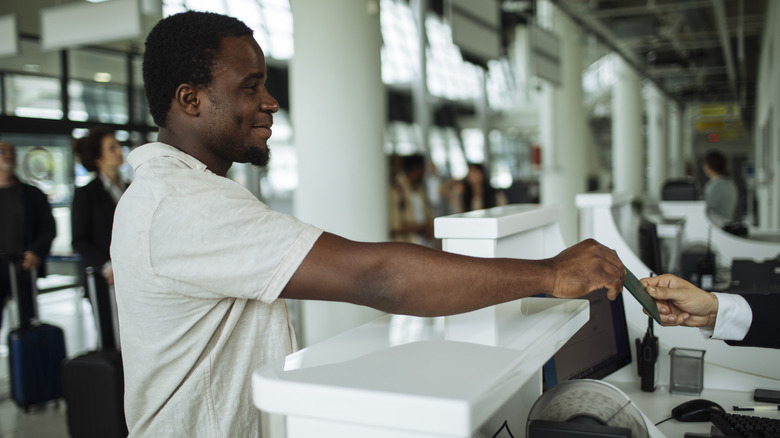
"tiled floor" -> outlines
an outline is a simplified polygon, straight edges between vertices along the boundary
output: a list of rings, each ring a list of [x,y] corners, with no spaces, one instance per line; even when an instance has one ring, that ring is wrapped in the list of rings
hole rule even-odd
[[[28,413],[17,407],[10,398],[9,388],[7,336],[10,313],[16,310],[13,306],[6,306],[3,325],[0,329],[0,438],[68,438],[66,419],[66,406],[64,402],[51,403],[38,407],[32,407]],[[77,288],[45,293],[39,296],[39,312],[41,320],[61,327],[65,333],[67,355],[71,357],[95,347],[96,335],[90,307],[87,301],[82,298],[82,290]]]

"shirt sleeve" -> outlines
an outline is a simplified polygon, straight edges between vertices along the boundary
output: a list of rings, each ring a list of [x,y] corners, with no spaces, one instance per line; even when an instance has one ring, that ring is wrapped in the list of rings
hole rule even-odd
[[[725,293],[714,293],[719,301],[718,310],[715,327],[701,328],[702,335],[706,338],[734,341],[740,341],[744,339],[752,323],[752,311],[746,300],[740,295]]]

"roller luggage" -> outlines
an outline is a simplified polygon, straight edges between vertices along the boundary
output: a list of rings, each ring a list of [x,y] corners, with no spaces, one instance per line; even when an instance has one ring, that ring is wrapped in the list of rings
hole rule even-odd
[[[57,400],[62,397],[62,383],[61,368],[66,355],[63,330],[53,325],[37,322],[37,307],[36,270],[30,270],[32,288],[33,320],[25,322],[20,314],[20,326],[9,333],[8,337],[10,382],[12,398],[17,405],[28,411],[31,405]],[[12,295],[19,309],[19,299],[17,271],[22,274],[27,271],[18,269],[16,263],[8,263]]]
[[[122,360],[120,351],[103,348],[100,317],[109,317],[113,319],[115,336],[118,334],[113,296],[110,294],[112,311],[110,315],[101,315],[98,309],[97,296],[92,268],[87,268],[86,282],[88,295],[92,305],[96,328],[98,332],[98,347],[96,351],[87,352],[67,361],[63,366],[63,382],[64,396],[68,407],[67,412],[68,430],[71,438],[81,438],[98,437],[103,438],[124,437],[128,435],[123,405],[124,389]],[[113,294],[113,287],[109,292]],[[119,345],[118,339],[115,345]]]
[[[124,414],[123,399],[124,390],[122,362],[120,352],[115,350],[99,350],[85,353],[67,361],[63,367],[63,378],[64,394],[67,405],[67,421],[69,434],[71,438],[94,437],[108,438],[113,437],[126,437],[128,433]]]

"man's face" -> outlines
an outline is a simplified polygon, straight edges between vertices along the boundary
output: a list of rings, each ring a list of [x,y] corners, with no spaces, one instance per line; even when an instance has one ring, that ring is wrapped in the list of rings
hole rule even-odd
[[[212,70],[213,80],[206,92],[207,100],[203,113],[208,125],[205,142],[215,155],[229,162],[247,162],[259,166],[266,166],[269,160],[270,154],[267,142],[272,133],[273,114],[278,110],[278,104],[265,87],[267,72],[264,56],[259,46],[251,36],[245,37],[227,37],[222,40],[221,53],[218,57]]]
[[[9,172],[13,172],[15,168],[16,162],[16,155],[15,150],[13,145],[7,142],[0,141],[0,171]]]

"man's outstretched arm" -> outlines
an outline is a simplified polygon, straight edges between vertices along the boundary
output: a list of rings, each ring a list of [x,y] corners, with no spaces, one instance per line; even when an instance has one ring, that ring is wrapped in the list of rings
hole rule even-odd
[[[606,289],[610,299],[615,299],[622,289],[625,278],[625,269],[615,252],[590,239],[568,248],[552,258],[539,260],[499,259],[469,257],[435,250],[417,245],[401,243],[364,243],[351,241],[329,233],[323,233],[314,245],[280,296],[284,298],[351,302],[391,313],[421,316],[437,316],[461,313],[545,292],[563,298],[575,298],[600,289]]]

